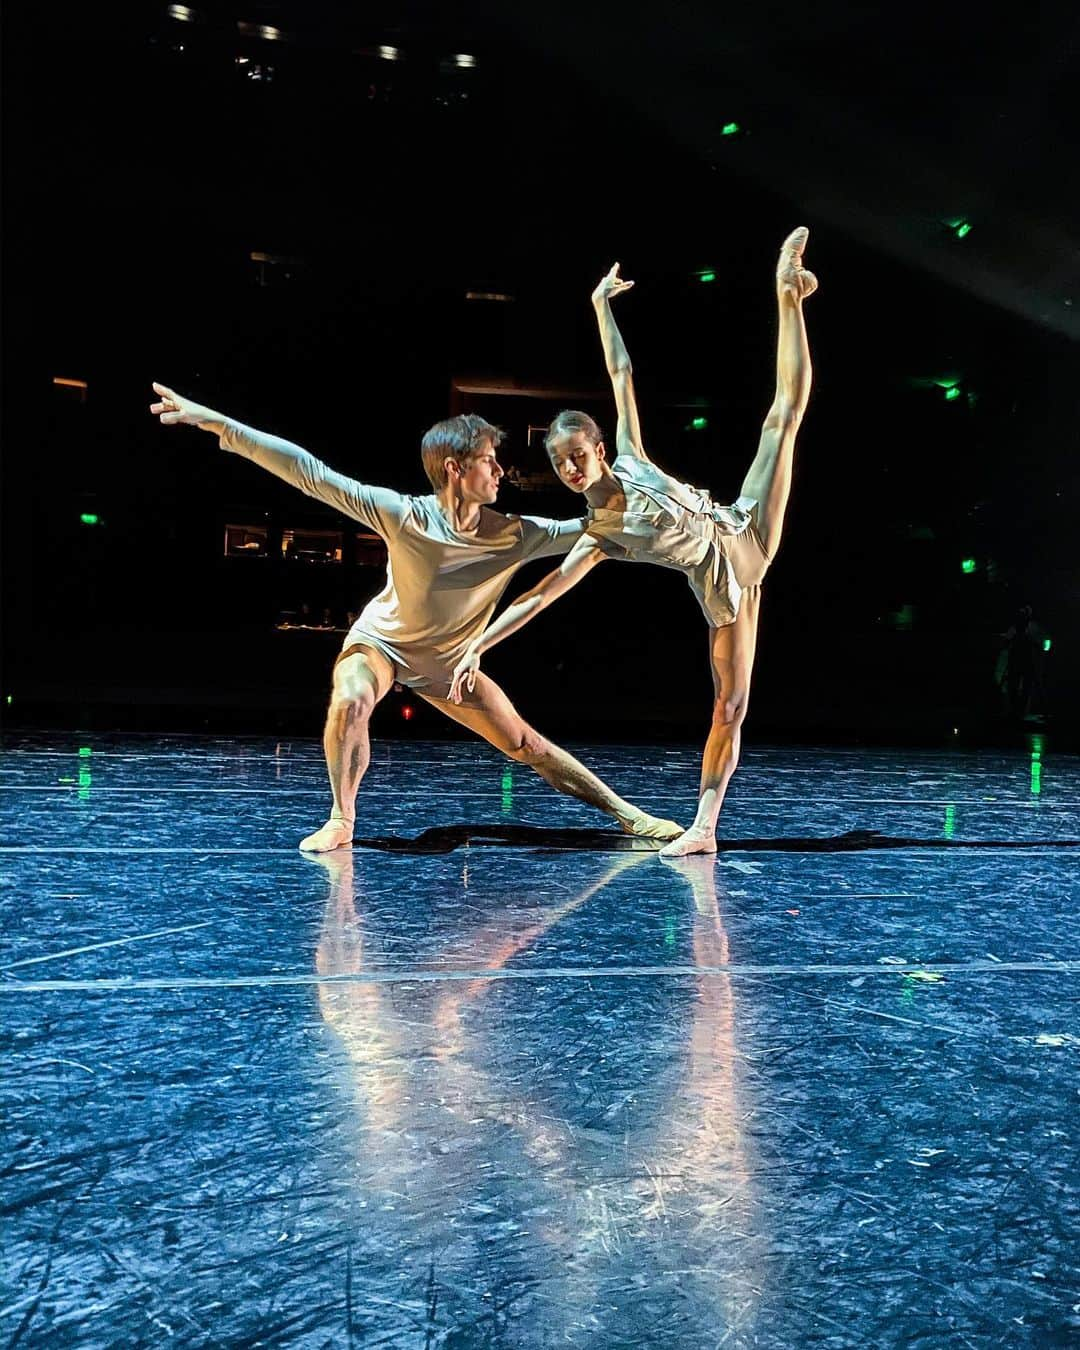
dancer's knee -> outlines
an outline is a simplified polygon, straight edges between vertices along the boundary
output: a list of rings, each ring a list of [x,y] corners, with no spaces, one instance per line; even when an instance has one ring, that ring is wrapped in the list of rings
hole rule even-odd
[[[521,727],[513,737],[509,746],[504,749],[504,753],[516,762],[533,768],[545,759],[549,752],[549,743],[537,731],[523,723]]]
[[[349,723],[362,722],[369,720],[376,704],[375,691],[368,685],[335,687],[331,700],[330,710],[335,719]]]
[[[736,688],[730,693],[717,698],[713,710],[713,723],[715,727],[722,727],[737,731],[745,721],[748,705],[749,689]]]

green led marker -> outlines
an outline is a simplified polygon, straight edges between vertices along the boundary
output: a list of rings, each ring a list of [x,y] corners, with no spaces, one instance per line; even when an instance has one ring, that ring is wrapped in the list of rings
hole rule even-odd
[[[82,513],[80,516],[80,522],[85,525],[92,526],[100,524],[100,518],[97,514],[91,513]]]
[[[976,559],[972,558],[964,558],[961,563],[962,572],[967,575],[973,574],[976,570],[977,564]]]
[[[739,123],[733,121],[723,125],[721,130],[723,136],[730,136],[738,133],[740,129]]]
[[[699,280],[703,283],[710,283],[716,281],[716,272],[712,270],[707,269],[697,273]]]
[[[958,386],[953,386],[946,389],[944,396],[946,401],[953,401],[961,397],[961,391]]]
[[[692,419],[691,426],[693,430],[700,430],[708,427],[707,418],[703,416],[699,416]]]

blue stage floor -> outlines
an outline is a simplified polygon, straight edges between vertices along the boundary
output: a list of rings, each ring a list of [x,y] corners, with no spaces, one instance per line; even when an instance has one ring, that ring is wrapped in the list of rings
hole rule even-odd
[[[729,798],[719,858],[667,865],[478,743],[380,743],[362,797],[356,835],[377,844],[313,861],[294,847],[327,813],[321,753],[313,742],[9,737],[0,759],[2,905],[3,1344],[26,1346],[556,1347],[1065,1346],[1080,1336],[1079,1016],[1080,761],[1050,756],[750,749]],[[686,820],[693,810],[698,758],[692,747],[577,748],[583,758],[640,805]],[[393,843],[426,832],[415,852]]]

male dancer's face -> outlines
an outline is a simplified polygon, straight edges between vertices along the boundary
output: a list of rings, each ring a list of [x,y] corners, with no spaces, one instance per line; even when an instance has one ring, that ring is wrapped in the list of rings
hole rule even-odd
[[[603,443],[595,444],[589,441],[584,431],[575,430],[556,439],[549,448],[549,458],[555,472],[561,481],[575,492],[583,493],[602,478],[606,453]]]
[[[460,488],[462,501],[469,504],[492,505],[496,500],[500,483],[504,472],[497,460],[496,451],[491,441],[488,437],[460,468]]]

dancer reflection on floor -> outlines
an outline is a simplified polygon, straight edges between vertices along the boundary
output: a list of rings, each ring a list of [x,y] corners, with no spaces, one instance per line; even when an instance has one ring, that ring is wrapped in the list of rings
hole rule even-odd
[[[695,974],[646,986],[621,980],[600,1001],[601,1044],[590,1045],[584,1026],[574,1036],[581,984],[541,981],[549,993],[538,1009],[528,986],[498,977],[557,949],[556,934],[647,857],[637,852],[606,863],[574,896],[553,905],[500,906],[487,911],[475,929],[432,951],[422,968],[447,978],[390,981],[378,916],[387,901],[363,893],[370,860],[343,851],[319,858],[329,877],[329,895],[317,957],[319,1009],[339,1038],[363,1134],[357,1141],[357,1197],[364,1205],[366,1231],[377,1221],[386,1231],[370,1237],[399,1272],[403,1292],[426,1272],[431,1252],[440,1252],[441,1315],[459,1323],[474,1316],[487,1288],[499,1287],[520,1331],[515,1344],[530,1344],[526,1299],[544,1310],[535,1343],[572,1340],[590,1330],[631,1340],[639,1287],[643,1302],[660,1298],[665,1280],[677,1288],[686,1318],[712,1330],[746,1330],[759,1304],[762,1275],[760,1217],[743,1121],[754,1114],[742,1096],[730,956],[712,859],[691,859],[677,866],[685,881],[663,931],[691,957]],[[640,1010],[649,1004],[664,1015],[641,1022]],[[467,912],[481,907],[474,883]],[[517,1052],[510,1049],[522,1034],[531,1039]],[[528,1030],[519,1022],[526,998]]]
[[[466,697],[478,675],[481,655],[583,579],[595,565],[608,558],[650,562],[684,572],[708,622],[714,694],[712,724],[704,752],[696,816],[689,830],[659,851],[665,857],[716,852],[716,825],[728,783],[737,766],[754,660],[762,579],[780,544],[790,487],[796,437],[810,395],[811,365],[802,305],[817,287],[816,278],[801,265],[809,231],[800,226],[784,241],[775,274],[779,322],[775,395],[763,425],[757,452],[733,506],[717,506],[706,493],[665,474],[647,455],[641,433],[629,358],[609,302],[634,284],[621,278],[616,263],[592,294],[617,407],[616,456],[610,464],[598,425],[585,412],[562,412],[551,425],[545,442],[553,468],[565,485],[586,499],[590,511],[585,532],[558,569],[513,603],[468,650],[455,670],[450,699]]]

